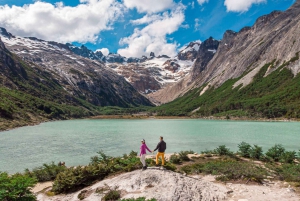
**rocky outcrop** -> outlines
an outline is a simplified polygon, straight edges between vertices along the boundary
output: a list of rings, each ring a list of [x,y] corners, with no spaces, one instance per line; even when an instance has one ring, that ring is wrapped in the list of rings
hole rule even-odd
[[[165,69],[173,73],[175,73],[180,67],[180,65],[178,64],[176,59],[172,60],[167,60],[163,65]]]
[[[126,61],[126,58],[118,54],[115,54],[111,53],[106,57],[106,61],[110,63],[122,63]]]
[[[210,38],[204,41],[200,46],[198,52],[197,50],[197,55],[196,60],[192,68],[191,73],[191,81],[195,80],[201,72],[203,72],[207,66],[207,65],[209,62],[213,57],[217,50],[219,45],[219,41],[214,39],[211,36]]]
[[[151,52],[150,55],[150,57],[153,57],[151,58],[155,57],[155,53],[153,52]]]
[[[162,89],[156,92],[152,93],[148,96],[152,102],[158,105],[169,102],[182,95],[186,93],[194,83],[199,74],[203,72],[206,68],[208,63],[214,56],[219,46],[219,41],[214,39],[211,37],[202,43],[198,42],[192,42],[183,50],[179,52],[176,58],[184,60],[195,59],[195,61],[187,76],[183,76],[183,78],[177,82],[169,85]],[[172,70],[176,70],[176,65],[172,64],[172,60],[168,60],[167,67]]]
[[[224,186],[199,179],[190,177],[177,173],[165,170],[149,169],[144,171],[139,170],[127,173],[114,178],[105,180],[85,189],[87,191],[85,200],[92,201],[100,200],[105,194],[98,194],[94,191],[98,189],[105,189],[109,188],[113,189],[117,188],[121,193],[123,199],[143,197],[147,199],[155,198],[157,201],[176,200],[198,200],[217,201],[226,200],[227,196],[227,190]],[[73,194],[49,197],[43,194],[38,194],[37,200],[49,201],[52,200],[57,200],[74,201],[79,199],[77,197],[80,192],[78,192]]]
[[[299,201],[299,196],[292,187],[291,189],[287,182],[275,181],[266,179],[260,184],[254,184],[232,183],[228,182],[224,184],[215,181],[215,177],[211,175],[203,176],[198,175],[188,176],[166,170],[152,169],[148,169],[144,171],[139,170],[127,173],[108,179],[101,181],[91,186],[71,194],[51,196],[52,197],[47,196],[42,186],[37,186],[34,190],[38,192],[37,200],[42,201],[56,201],[60,200],[69,201],[77,201],[79,193],[85,201],[96,201],[101,200],[110,189],[115,189],[121,193],[121,199],[137,198],[144,197],[150,199],[154,198],[158,201],[184,201],[188,200],[207,201],[216,201],[220,200],[235,201],[265,201],[269,200],[276,201]],[[46,187],[51,188],[51,183],[46,183],[42,185]]]
[[[2,35],[4,37],[10,38],[8,39],[15,37],[13,35],[8,32],[7,31],[5,28],[0,27],[0,35]]]
[[[99,62],[105,61],[105,58],[101,51],[98,51],[94,52],[89,49],[85,46],[83,45],[80,47],[75,46],[69,43],[66,44],[66,45],[71,51],[77,55],[87,58],[91,59],[92,60],[101,61]]]
[[[197,55],[198,55],[198,51],[201,43],[199,42],[191,42],[186,48],[182,50],[178,53],[177,58],[180,60],[192,60],[196,59]]]

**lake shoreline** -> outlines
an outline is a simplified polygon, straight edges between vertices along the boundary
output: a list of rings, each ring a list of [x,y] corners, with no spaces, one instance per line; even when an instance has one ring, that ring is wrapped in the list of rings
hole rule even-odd
[[[60,121],[74,120],[87,119],[108,119],[106,120],[113,119],[130,119],[134,120],[143,119],[162,119],[164,120],[169,119],[173,120],[175,119],[179,119],[212,120],[233,121],[243,121],[264,122],[300,122],[300,119],[275,118],[274,119],[260,118],[238,117],[230,117],[229,119],[224,116],[220,117],[211,116],[207,117],[185,116],[150,116],[142,114],[135,114],[131,115],[100,115],[81,118],[77,118],[59,119],[52,120],[44,119],[41,121],[36,120],[32,122],[23,122],[12,120],[14,121],[8,121],[0,122],[0,132],[8,131],[19,128],[29,126],[34,126],[38,125],[42,123]]]

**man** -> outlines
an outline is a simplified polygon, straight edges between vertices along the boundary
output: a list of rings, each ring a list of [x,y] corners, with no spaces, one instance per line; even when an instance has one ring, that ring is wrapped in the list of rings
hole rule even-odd
[[[154,148],[154,151],[158,150],[158,152],[156,156],[156,164],[158,167],[158,161],[159,157],[162,157],[162,166],[164,166],[164,161],[165,163],[164,158],[164,153],[166,149],[166,141],[165,143],[162,136],[160,136],[160,141],[157,146],[155,150]]]

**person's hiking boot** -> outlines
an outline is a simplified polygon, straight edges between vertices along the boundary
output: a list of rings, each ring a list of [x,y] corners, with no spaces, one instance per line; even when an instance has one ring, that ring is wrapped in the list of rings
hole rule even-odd
[[[159,164],[155,164],[155,167],[159,167]]]
[[[146,170],[147,168],[147,166],[143,166],[142,170]]]

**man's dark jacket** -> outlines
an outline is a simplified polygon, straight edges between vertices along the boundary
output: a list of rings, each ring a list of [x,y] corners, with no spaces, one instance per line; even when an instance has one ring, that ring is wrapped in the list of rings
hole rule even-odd
[[[154,151],[158,150],[158,152],[165,152],[166,148],[166,142],[164,142],[163,140],[159,142],[155,150]]]

